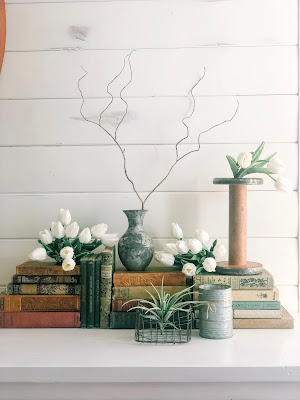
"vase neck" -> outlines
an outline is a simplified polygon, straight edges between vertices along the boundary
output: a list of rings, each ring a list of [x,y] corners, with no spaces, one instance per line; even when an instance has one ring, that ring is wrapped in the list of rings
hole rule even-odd
[[[125,215],[127,216],[129,228],[141,227],[142,228],[143,227],[143,223],[144,217],[147,211],[148,210],[124,210]]]

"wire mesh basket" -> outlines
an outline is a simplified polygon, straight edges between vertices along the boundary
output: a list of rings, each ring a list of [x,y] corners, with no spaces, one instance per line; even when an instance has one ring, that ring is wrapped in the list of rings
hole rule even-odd
[[[188,343],[191,339],[191,332],[193,324],[193,316],[192,309],[187,309],[187,312],[178,311],[174,312],[167,322],[163,323],[160,323],[148,317],[152,315],[143,310],[137,309],[136,314],[136,320],[135,339],[137,342],[148,343]]]

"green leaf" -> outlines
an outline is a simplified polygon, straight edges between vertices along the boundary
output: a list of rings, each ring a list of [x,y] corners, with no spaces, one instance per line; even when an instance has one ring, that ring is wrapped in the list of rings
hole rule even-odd
[[[226,157],[228,161],[232,171],[234,177],[236,177],[236,176],[238,172],[238,168],[236,160],[232,157],[228,155]]]
[[[277,153],[278,152],[274,152],[274,153],[270,155],[270,156],[263,160],[261,160],[256,163],[255,162],[255,166],[262,167],[268,163]]]
[[[263,173],[269,175],[270,173],[270,172],[267,168],[263,168],[254,166],[246,169],[240,176],[240,178],[241,178],[247,175],[255,173]]]
[[[264,148],[265,142],[262,142],[255,152],[253,153],[252,158],[252,163],[257,160],[259,159],[260,155],[261,155]]]

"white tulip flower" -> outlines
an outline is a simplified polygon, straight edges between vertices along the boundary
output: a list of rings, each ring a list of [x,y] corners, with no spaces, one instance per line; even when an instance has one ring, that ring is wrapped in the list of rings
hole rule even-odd
[[[69,225],[71,221],[71,215],[69,210],[67,209],[60,209],[58,217],[58,221],[59,221],[64,225]]]
[[[85,227],[79,235],[79,241],[84,244],[86,244],[90,242],[91,238],[91,233],[89,228],[87,227],[86,229]]]
[[[29,256],[30,259],[36,261],[42,261],[46,259],[47,255],[46,250],[43,248],[37,248],[31,252]]]
[[[214,258],[210,257],[208,257],[208,259],[207,257],[203,263],[203,266],[206,271],[209,272],[214,272],[216,269],[216,260]]]
[[[267,168],[271,173],[278,174],[282,174],[286,168],[286,166],[283,162],[283,161],[276,157],[274,157],[268,162],[267,167]]]
[[[114,233],[112,234],[105,234],[101,236],[101,240],[103,245],[108,247],[112,247],[117,243],[118,239],[118,234]]]
[[[63,260],[62,267],[64,271],[71,271],[75,268],[76,264],[74,260],[71,258],[67,258]]]
[[[74,255],[74,249],[72,247],[68,246],[63,248],[62,248],[60,252],[60,256],[65,259],[72,259]]]
[[[213,251],[213,255],[217,258],[220,258],[225,256],[227,251],[226,250],[225,246],[223,245],[216,245]]]
[[[174,265],[175,261],[174,255],[160,251],[156,252],[155,253],[154,258],[161,263],[167,266],[171,266]]]
[[[292,183],[286,178],[284,177],[280,177],[275,181],[274,186],[275,188],[280,191],[289,193],[292,192],[293,188],[293,187]]]
[[[195,239],[192,239],[188,240],[188,246],[192,254],[199,254],[197,253],[201,252],[203,246],[202,245],[201,241],[198,241],[200,240],[193,238]]]
[[[196,266],[192,263],[188,263],[184,264],[184,265],[182,269],[182,272],[187,276],[194,276],[196,272]]]
[[[249,167],[251,165],[252,159],[252,154],[249,152],[243,152],[241,153],[240,153],[237,159],[237,161],[240,167],[244,169]]]
[[[176,239],[182,239],[183,237],[183,232],[179,225],[176,223],[172,223],[172,236]]]
[[[196,232],[197,239],[200,240],[201,243],[204,244],[209,241],[209,235],[205,230],[201,229],[197,229]]]
[[[179,240],[176,244],[177,249],[180,254],[184,254],[188,253],[189,249],[187,242],[182,240]]]
[[[94,237],[98,239],[102,239],[101,238],[106,232],[108,228],[108,225],[103,223],[95,225],[91,228],[91,232],[93,236]]]
[[[163,245],[165,252],[175,255],[177,255],[179,253],[177,249],[177,247],[175,243],[167,243]]]
[[[78,226],[77,222],[74,222],[72,223],[66,227],[65,232],[66,237],[71,238],[75,238],[78,234],[79,230],[79,226]]]
[[[40,231],[39,234],[40,239],[42,242],[43,243],[47,245],[53,242],[54,238],[52,234],[49,230],[45,229],[44,231]]]
[[[51,227],[51,231],[52,235],[59,239],[64,237],[65,233],[64,227],[60,221],[56,222],[52,222]]]

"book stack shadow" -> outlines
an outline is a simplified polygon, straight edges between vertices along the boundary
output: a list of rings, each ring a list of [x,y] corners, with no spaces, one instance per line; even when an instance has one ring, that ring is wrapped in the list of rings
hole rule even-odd
[[[274,278],[265,268],[261,274],[249,276],[242,276],[220,275],[208,273],[194,276],[195,289],[194,300],[198,300],[198,291],[199,285],[214,284],[228,285],[232,287],[233,327],[237,329],[270,329],[283,328],[290,329],[294,327],[294,319],[281,304],[279,296],[279,290],[274,284]],[[196,328],[199,328],[199,310],[195,311]]]
[[[113,285],[112,310],[110,327],[113,329],[135,329],[136,314],[135,310],[129,311],[134,307],[139,303],[134,299],[152,300],[150,293],[156,298],[158,297],[155,288],[160,292],[162,283],[163,282],[165,292],[171,295],[179,292],[189,286],[186,276],[180,270],[170,267],[151,267],[144,271],[128,271],[123,268],[116,271],[113,275]]]
[[[50,262],[28,261],[16,267],[16,274],[12,277],[12,281],[7,285],[5,294],[0,294],[0,328],[71,328],[80,327],[80,267],[76,266],[72,271],[64,271],[60,265]]]

